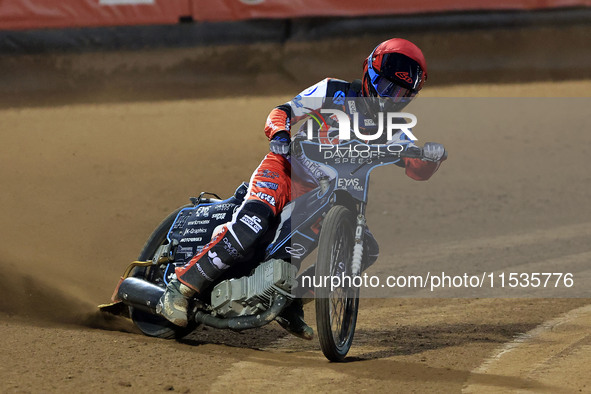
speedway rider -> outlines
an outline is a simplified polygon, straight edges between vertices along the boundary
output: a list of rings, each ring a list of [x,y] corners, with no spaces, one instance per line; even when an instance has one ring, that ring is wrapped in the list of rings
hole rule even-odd
[[[358,97],[370,100],[389,100],[396,105],[395,110],[401,110],[420,91],[427,77],[426,62],[420,49],[412,43],[404,39],[394,38],[379,44],[364,62],[364,73],[361,85],[328,78],[307,89],[290,101],[273,109],[267,118],[265,132],[270,141],[270,150],[251,177],[246,198],[233,217],[202,251],[191,259],[185,266],[176,268],[176,277],[170,281],[157,307],[157,312],[177,326],[184,326],[188,324],[189,299],[197,293],[203,293],[236,261],[236,255],[244,255],[260,238],[290,200],[310,189],[311,185],[292,184],[292,166],[297,167],[293,154],[290,163],[291,126],[320,108],[334,107],[335,97]],[[445,148],[439,143],[426,143],[423,149],[423,159],[404,158],[400,163],[409,177],[416,180],[427,180],[438,168],[446,156]],[[313,330],[304,322],[301,300],[296,300],[279,315],[277,321],[292,334],[305,339],[313,339]],[[301,105],[302,95],[317,97],[318,109]],[[400,131],[393,138],[401,138]]]

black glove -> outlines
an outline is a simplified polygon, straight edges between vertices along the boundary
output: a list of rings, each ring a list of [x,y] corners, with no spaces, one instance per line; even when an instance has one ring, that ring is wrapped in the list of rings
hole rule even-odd
[[[270,142],[270,151],[276,154],[284,155],[289,153],[291,141],[290,134],[286,131],[280,131],[274,135]]]

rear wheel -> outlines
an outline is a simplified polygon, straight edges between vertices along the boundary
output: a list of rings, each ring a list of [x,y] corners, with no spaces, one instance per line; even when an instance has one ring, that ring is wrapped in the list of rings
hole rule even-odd
[[[146,335],[166,339],[181,338],[187,335],[196,328],[196,324],[189,323],[189,327],[178,327],[162,317],[130,307],[130,316],[135,325]],[[191,206],[190,204],[177,209],[164,219],[153,232],[145,244],[138,258],[139,261],[143,261],[152,260],[158,248],[167,241],[166,236],[179,212],[183,209]],[[149,267],[139,267],[134,270],[131,275],[136,277],[158,285],[164,288],[164,281],[162,277],[162,272],[157,265]]]
[[[316,298],[315,302],[318,337],[324,355],[331,361],[342,361],[350,349],[353,339],[356,324],[359,301],[359,289],[346,283],[331,290],[331,278],[336,277],[340,278],[345,277],[353,278],[351,267],[352,263],[355,228],[354,216],[346,207],[337,205],[329,211],[323,223],[319,238],[318,255],[316,266],[316,278],[322,285],[315,289]],[[324,286],[323,282],[324,278],[329,278]]]

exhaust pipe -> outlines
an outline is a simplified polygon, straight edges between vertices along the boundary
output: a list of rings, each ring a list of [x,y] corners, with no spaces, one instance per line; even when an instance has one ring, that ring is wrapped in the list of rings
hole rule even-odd
[[[166,289],[141,279],[132,277],[128,277],[122,281],[117,292],[118,297],[124,304],[152,314],[156,314],[156,305]]]
[[[288,303],[288,299],[283,295],[277,295],[271,306],[265,311],[259,314],[226,318],[221,318],[215,317],[209,314],[198,311],[195,316],[196,322],[219,329],[230,329],[235,331],[239,331],[247,329],[257,328],[269,323],[275,319]]]

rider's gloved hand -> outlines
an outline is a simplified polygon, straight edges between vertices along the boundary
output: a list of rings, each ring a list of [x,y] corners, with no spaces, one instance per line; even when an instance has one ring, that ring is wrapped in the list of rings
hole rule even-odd
[[[270,142],[270,151],[276,154],[282,154],[284,155],[289,153],[290,143],[291,145],[291,139],[289,133],[286,131],[280,131],[274,135]]]
[[[423,156],[424,160],[430,161],[437,162],[447,159],[447,153],[443,145],[438,143],[426,142],[423,148]]]

